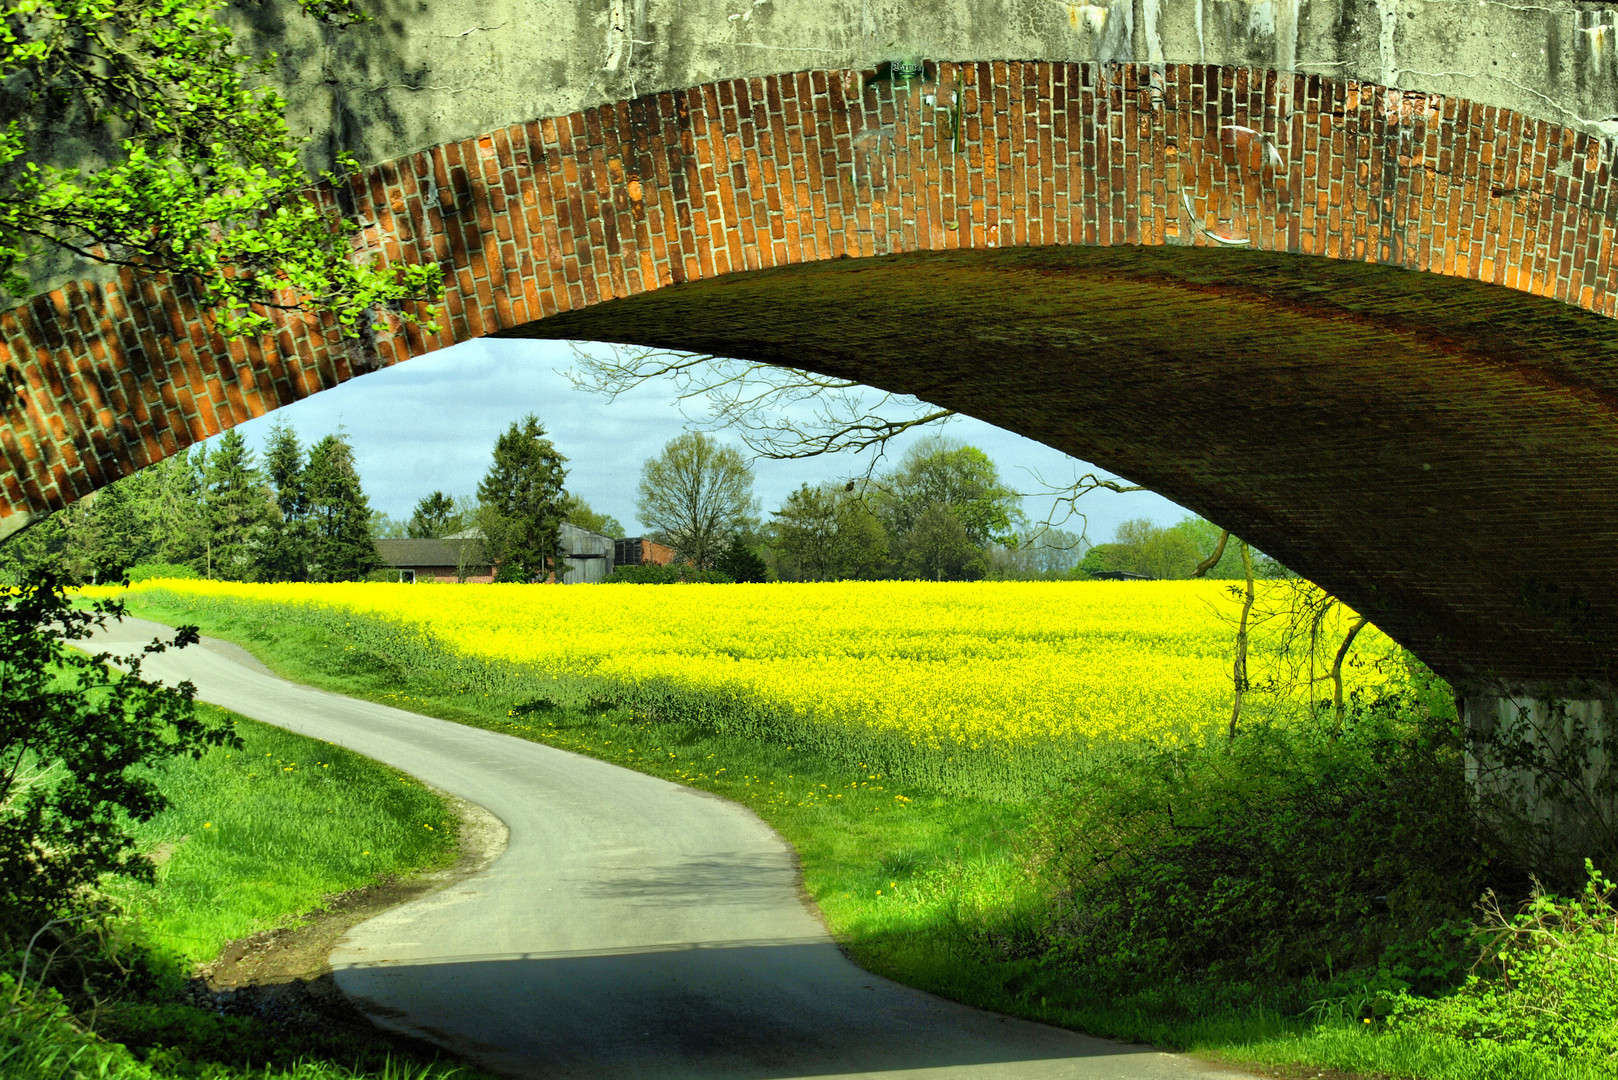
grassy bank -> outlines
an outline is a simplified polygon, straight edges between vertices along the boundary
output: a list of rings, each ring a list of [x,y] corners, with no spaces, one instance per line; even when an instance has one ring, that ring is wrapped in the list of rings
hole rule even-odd
[[[545,671],[450,654],[422,639],[349,612],[305,608],[291,613],[266,605],[145,595],[132,598],[132,608],[161,621],[200,623],[204,632],[239,642],[286,676],[333,690],[554,745],[713,792],[751,807],[793,843],[801,857],[806,888],[854,959],[874,971],[966,1002],[1110,1036],[1278,1068],[1299,1066],[1429,1080],[1594,1080],[1611,1076],[1610,1064],[1570,1061],[1553,1053],[1364,1022],[1358,1010],[1329,1001],[1322,980],[1256,984],[1169,979],[1148,991],[1102,995],[1039,950],[1039,930],[1048,920],[1049,895],[1028,873],[1025,840],[1037,809],[1030,801],[941,792],[895,779],[870,763],[801,745],[724,735],[699,719],[653,719],[572,687],[563,692]]]
[[[350,751],[200,705],[232,723],[242,747],[216,748],[199,759],[175,758],[160,767],[158,781],[170,808],[132,829],[139,847],[158,865],[154,882],[110,879],[105,888],[114,913],[94,937],[69,942],[45,980],[60,985],[69,998],[35,985],[23,990],[0,975],[0,1079],[77,1080],[91,1076],[136,1080],[247,1080],[470,1080],[474,1072],[362,1031],[289,1031],[250,1016],[229,1016],[184,1004],[185,980],[197,964],[212,960],[227,942],[267,929],[294,925],[321,908],[326,897],[447,863],[455,854],[456,818],[441,798],[413,779]],[[89,972],[96,989],[86,997],[82,973]]]
[[[118,880],[108,887],[126,912],[131,934],[182,971],[216,956],[224,944],[321,907],[322,898],[366,885],[384,875],[401,875],[444,863],[453,857],[456,820],[441,799],[416,780],[342,748],[239,717],[232,718],[242,749],[217,748],[199,760],[179,758],[165,764],[159,783],[171,805],[165,812],[133,829],[138,842],[159,863],[154,884]]]

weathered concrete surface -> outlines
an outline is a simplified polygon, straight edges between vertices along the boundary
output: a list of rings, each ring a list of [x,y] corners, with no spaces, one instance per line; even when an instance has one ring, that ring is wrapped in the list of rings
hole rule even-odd
[[[439,1043],[508,1077],[602,1080],[762,1080],[791,1077],[908,1080],[1241,1080],[1245,1072],[961,1006],[869,974],[849,962],[799,895],[795,855],[785,841],[744,808],[698,791],[535,743],[291,684],[203,647],[152,656],[143,671],[171,683],[190,678],[204,701],[366,754],[489,810],[509,827],[509,846],[489,869],[353,928],[331,955],[338,985],[382,1024]],[[132,650],[168,628],[131,619],[95,637],[93,647]]]
[[[1304,73],[1467,99],[1610,138],[1618,136],[1618,12],[1566,0],[1516,4],[1499,0],[877,0],[362,0],[375,21],[333,31],[302,15],[293,0],[235,0],[230,14],[247,50],[277,54],[293,132],[308,141],[307,164],[325,168],[340,149],[369,165],[515,124],[653,93],[718,81],[813,69],[869,70],[895,58],[1207,64]],[[49,258],[36,266],[40,288],[106,273],[94,264]]]
[[[1198,63],[1306,73],[1462,98],[1604,135],[1618,135],[1618,43],[1614,11],[1568,0],[1516,3],[1499,0],[1047,0],[366,0],[375,22],[333,33],[296,14],[291,0],[236,0],[241,26],[254,28],[255,47],[280,52],[296,127],[324,146],[342,146],[368,164],[532,119],[568,114],[587,107],[716,81],[811,69],[873,69],[889,59]]]

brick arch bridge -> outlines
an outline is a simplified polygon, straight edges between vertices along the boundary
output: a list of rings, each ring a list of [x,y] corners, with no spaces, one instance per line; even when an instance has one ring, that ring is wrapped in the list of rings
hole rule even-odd
[[[399,328],[347,343],[296,317],[267,340],[229,344],[213,336],[182,283],[120,278],[67,284],[0,318],[4,370],[15,393],[0,424],[0,534],[224,428],[374,369],[477,336],[582,338],[684,348],[816,368],[954,407],[1120,472],[1229,527],[1341,595],[1461,686],[1605,698],[1618,654],[1618,382],[1612,150],[1596,136],[1497,107],[1345,80],[1211,64],[935,63],[910,82],[878,79],[874,70],[812,70],[655,93],[443,144],[372,167],[342,195],[364,252],[443,263],[449,288],[437,336]]]

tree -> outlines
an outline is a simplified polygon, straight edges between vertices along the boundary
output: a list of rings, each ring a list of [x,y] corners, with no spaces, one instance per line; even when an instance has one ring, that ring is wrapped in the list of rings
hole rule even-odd
[[[594,511],[582,497],[572,493],[566,493],[562,501],[563,519],[572,524],[611,537],[618,538],[625,535],[625,531],[621,523],[614,517]]]
[[[688,432],[669,442],[660,455],[647,461],[643,467],[636,510],[642,523],[665,534],[680,556],[700,569],[708,569],[735,533],[749,525],[757,507],[752,492],[753,472],[737,450],[722,445],[703,432]]]
[[[274,500],[278,513],[270,522],[259,550],[258,576],[265,581],[303,581],[308,579],[313,540],[309,518],[310,507],[305,474],[305,455],[295,430],[278,416],[270,429],[265,448],[265,470],[274,492]]]
[[[982,577],[987,569],[987,550],[991,544],[1015,542],[1014,528],[1021,520],[1018,496],[1001,482],[993,462],[978,448],[936,436],[912,446],[896,469],[871,485],[871,501],[893,540],[893,556],[902,574],[914,577],[961,579]],[[951,517],[959,526],[959,531],[945,524],[940,515]],[[961,545],[974,549],[977,555],[968,555]]]
[[[714,562],[714,569],[737,583],[762,583],[768,580],[768,566],[753,547],[743,542],[739,536],[733,536],[729,544],[719,553]]]
[[[196,627],[182,627],[170,643],[154,642],[136,655],[118,660],[124,671],[108,666],[109,654],[87,655],[68,646],[124,610],[117,601],[92,601],[87,610],[75,609],[52,575],[0,595],[0,808],[0,945],[7,953],[28,943],[31,934],[49,920],[65,915],[109,871],[150,878],[153,865],[135,850],[127,823],[147,820],[166,805],[152,778],[151,766],[177,753],[199,756],[209,746],[238,743],[227,722],[209,722],[196,716],[190,683],[171,688],[142,680],[139,666],[146,655],[198,641]]]
[[[149,534],[150,548],[143,558],[200,572],[205,562],[208,528],[204,512],[203,469],[207,447],[202,446],[189,453],[182,451],[116,484],[133,483],[139,486],[143,523]]]
[[[308,500],[311,541],[311,579],[317,581],[358,581],[381,565],[369,528],[370,511],[354,462],[352,448],[344,435],[327,435],[310,448],[304,482]]]
[[[1038,528],[1016,538],[1016,543],[996,545],[989,550],[989,576],[1003,580],[1053,580],[1071,578],[1086,550],[1086,544],[1081,536],[1070,531],[1056,528]]]
[[[946,505],[934,503],[928,506],[915,521],[906,535],[901,568],[906,577],[930,580],[976,580],[983,577],[987,568],[985,550],[973,542],[961,518]]]
[[[434,263],[397,267],[352,258],[349,238],[356,227],[311,191],[285,120],[283,97],[261,82],[269,64],[243,54],[219,17],[223,0],[15,0],[0,9],[0,82],[5,86],[7,127],[0,129],[0,286],[19,298],[30,290],[25,264],[43,252],[64,253],[137,271],[192,277],[225,334],[261,333],[269,328],[266,309],[297,308],[330,313],[345,334],[357,335],[375,320],[374,310],[438,296],[441,272]],[[351,0],[300,0],[305,11],[336,26],[360,18]],[[82,165],[86,144],[98,161]]]
[[[265,482],[263,473],[254,465],[253,455],[237,429],[226,431],[207,460],[205,472],[205,501],[208,532],[206,577],[234,580],[249,580],[260,558],[259,548],[274,511],[273,498]]]
[[[463,528],[463,522],[453,499],[441,491],[437,490],[419,500],[406,527],[409,538],[419,539],[444,537]]]
[[[940,507],[957,518],[970,544],[979,548],[1011,538],[1013,523],[1020,517],[1019,496],[1003,484],[992,461],[981,449],[935,435],[911,447],[897,468],[876,486],[875,505],[894,536],[903,537],[932,507]]]
[[[673,384],[678,408],[706,430],[732,429],[756,457],[785,461],[839,453],[870,454],[864,478],[870,481],[891,440],[914,430],[946,424],[958,414],[911,396],[887,393],[850,381],[799,369],[705,354],[597,344],[588,350],[575,347],[575,369],[569,376],[575,387],[614,398],[649,381],[664,380]],[[1049,485],[1040,479],[1036,494],[1054,497],[1055,507],[1044,525],[1052,526],[1079,514],[1080,499],[1096,490],[1124,493],[1148,490],[1110,477],[1087,473],[1066,484]]]
[[[525,582],[546,579],[559,552],[559,535],[562,522],[566,458],[556,450],[536,416],[530,413],[497,439],[493,452],[493,464],[477,488],[482,510],[479,516],[488,557],[499,567],[499,580]]]
[[[409,539],[409,522],[394,518],[383,511],[373,510],[370,515],[369,532],[374,540],[391,539]]]
[[[787,497],[780,510],[773,512],[778,570],[784,578],[816,581],[874,577],[885,571],[889,560],[886,531],[861,498],[843,484],[825,483],[813,488],[806,484]]]

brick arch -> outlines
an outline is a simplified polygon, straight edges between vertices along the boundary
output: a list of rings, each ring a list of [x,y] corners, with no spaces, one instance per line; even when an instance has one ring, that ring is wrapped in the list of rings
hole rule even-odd
[[[895,85],[868,72],[814,71],[704,85],[502,129],[373,167],[349,187],[360,253],[443,263],[449,287],[439,334],[394,325],[363,341],[338,341],[316,320],[285,318],[273,338],[229,345],[213,337],[183,284],[129,278],[68,285],[0,317],[3,369],[17,395],[1,428],[0,532],[231,425],[367,371],[478,336],[574,336],[690,347],[820,367],[953,405],[1136,477],[1250,537],[1356,602],[1452,678],[1560,686],[1611,681],[1618,631],[1614,527],[1578,505],[1614,506],[1613,418],[1611,152],[1592,136],[1488,106],[1326,78],[1222,67],[981,62],[929,65],[925,78]],[[1489,574],[1492,528],[1535,565]]]

